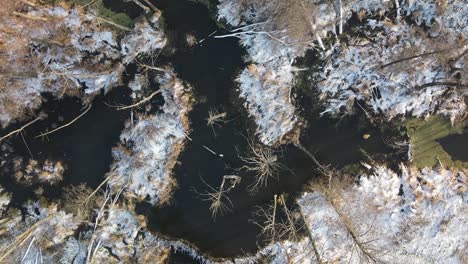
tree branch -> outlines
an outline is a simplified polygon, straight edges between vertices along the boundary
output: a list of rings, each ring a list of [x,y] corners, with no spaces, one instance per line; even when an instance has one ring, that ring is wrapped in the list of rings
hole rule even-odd
[[[18,129],[11,132],[4,136],[0,138],[0,142],[9,137],[13,135],[21,132],[27,127],[31,125],[44,117],[43,115],[39,115],[37,118],[24,125]]]
[[[35,138],[36,138],[48,135],[53,133],[59,130],[69,126],[72,124],[84,115],[91,109],[92,105],[89,105],[89,106],[85,111],[68,123],[57,128],[52,130],[45,133],[41,133],[41,134],[34,137]]]

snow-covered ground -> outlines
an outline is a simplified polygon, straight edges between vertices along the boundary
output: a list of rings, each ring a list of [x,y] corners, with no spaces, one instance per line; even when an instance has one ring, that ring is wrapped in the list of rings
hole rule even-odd
[[[468,225],[468,205],[467,172],[458,172],[442,168],[418,170],[401,165],[401,175],[383,166],[374,167],[371,174],[359,176],[357,181],[349,185],[338,182],[324,192],[323,189],[304,193],[297,201],[298,206],[306,226],[307,235],[298,241],[290,241],[286,240],[273,243],[260,250],[254,256],[242,257],[223,263],[257,263],[263,261],[276,264],[345,263],[366,263],[371,262],[396,264],[401,263],[466,263],[466,252]]]
[[[396,24],[389,22],[378,22],[374,20],[368,20],[368,26],[377,32],[371,41],[367,39],[357,39],[347,46],[337,46],[324,58],[326,62],[320,74],[321,80],[318,84],[322,100],[325,104],[326,108],[323,113],[330,113],[335,115],[351,113],[357,104],[366,109],[370,115],[382,115],[387,119],[409,115],[416,117],[425,117],[430,114],[437,113],[449,117],[452,121],[464,115],[466,109],[463,88],[456,86],[460,81],[455,77],[458,70],[463,76],[464,60],[461,56],[468,48],[467,44],[449,43],[446,37],[430,38],[425,31],[404,22]]]
[[[369,116],[380,115],[387,119],[408,115],[423,117],[435,113],[448,117],[453,121],[462,116],[466,109],[464,98],[467,94],[463,76],[466,72],[466,56],[462,56],[468,47],[461,40],[468,36],[468,5],[462,1],[437,1],[425,0],[397,1],[338,1],[330,2],[289,0],[285,6],[282,1],[258,1],[222,0],[218,6],[218,19],[235,28],[228,36],[240,38],[240,43],[246,47],[251,65],[238,76],[240,95],[246,102],[245,106],[257,125],[257,133],[262,143],[269,145],[284,143],[284,136],[293,130],[299,119],[283,117],[295,116],[295,102],[290,90],[294,83],[294,73],[297,69],[291,66],[296,58],[303,55],[305,50],[315,48],[322,51],[322,58],[325,62],[319,75],[322,80],[310,87],[318,86],[325,113],[335,115],[348,114],[355,107],[366,108]],[[367,28],[363,33],[368,37],[353,37],[349,43],[340,43],[335,36],[346,32],[342,30],[354,12],[361,19],[368,17],[380,17],[380,21],[369,19]],[[396,15],[395,24],[383,16],[393,11]],[[403,18],[407,17],[417,25],[409,25]],[[252,69],[260,69],[259,74],[252,74]],[[416,58],[407,58],[416,55],[423,55]],[[388,64],[403,59],[399,63]]]
[[[297,201],[307,226],[308,236],[299,242],[284,241],[272,244],[263,249],[254,257],[242,259],[241,263],[253,263],[260,258],[270,256],[272,263],[291,263],[287,261],[294,259],[294,263],[317,263],[317,254],[321,263],[364,263],[368,261],[376,261],[386,263],[465,263],[468,226],[468,191],[467,187],[468,179],[466,173],[449,170],[442,168],[417,170],[401,165],[401,175],[383,166],[374,167],[371,174],[360,176],[358,181],[350,185],[333,185],[327,193],[320,191],[305,192]]]
[[[111,168],[109,184],[115,190],[125,188],[124,194],[130,198],[134,197],[140,200],[147,199],[154,204],[161,204],[169,201],[176,182],[172,175],[172,170],[189,132],[188,113],[191,109],[190,94],[190,88],[183,85],[181,80],[175,76],[171,69],[156,79],[161,85],[161,92],[164,99],[164,104],[160,112],[155,114],[137,114],[133,119],[128,121],[125,128],[120,137],[121,145],[113,150],[113,154],[115,161]],[[134,86],[142,83],[135,82]]]
[[[245,100],[245,106],[250,116],[256,122],[257,128],[256,133],[261,142],[266,145],[274,145],[287,142],[285,135],[293,131],[298,121],[294,104],[294,98],[291,92],[294,67],[292,67],[293,59],[303,53],[304,50],[283,44],[290,40],[280,32],[269,32],[263,29],[268,24],[264,21],[259,21],[260,17],[249,16],[250,9],[243,9],[238,1],[226,1],[220,1],[218,18],[225,21],[232,27],[246,26],[233,32],[233,36],[239,38],[241,44],[246,48],[249,55],[248,60],[252,63],[241,72],[237,79],[239,86],[240,97]],[[255,8],[264,8],[259,5]]]
[[[291,97],[291,84],[293,77],[290,63],[281,59],[277,59],[267,64],[250,64],[247,68],[242,71],[237,80],[240,84],[240,96],[245,99],[245,105],[248,110],[251,117],[253,117],[257,124],[257,130],[258,136],[261,142],[267,145],[272,145],[283,141],[283,136],[293,130],[298,120]]]
[[[101,209],[96,208],[97,220],[92,222],[84,221],[77,215],[60,210],[57,204],[51,203],[45,206],[44,202],[30,201],[23,205],[24,211],[24,218],[19,210],[10,210],[8,215],[2,218],[2,225],[0,229],[0,239],[2,252],[0,256],[0,263],[61,263],[65,264],[74,263],[78,264],[91,263],[127,263],[132,260],[141,263],[164,263],[171,246],[144,230],[144,220],[142,216],[137,216],[124,205],[117,203],[117,196],[104,197]],[[81,231],[79,237],[74,236],[80,225],[87,228]],[[2,193],[2,207],[5,200]],[[72,200],[78,197],[71,197]]]
[[[1,51],[2,55],[0,70],[0,84],[2,88],[0,95],[0,125],[5,127],[16,119],[23,119],[32,114],[40,105],[42,101],[41,93],[49,92],[58,97],[66,95],[77,96],[81,97],[85,103],[89,103],[97,95],[102,91],[106,92],[113,87],[119,84],[126,64],[132,62],[138,54],[147,53],[158,49],[165,45],[166,40],[159,21],[159,14],[155,14],[150,20],[143,19],[128,33],[118,33],[110,28],[105,26],[98,16],[91,11],[78,7],[71,8],[65,5],[47,6],[33,6],[20,3],[16,11],[21,11],[22,16],[6,15],[2,16],[2,27],[14,29],[15,34],[6,30],[0,32]],[[26,15],[29,19],[22,17]],[[123,34],[123,38],[118,37]]]

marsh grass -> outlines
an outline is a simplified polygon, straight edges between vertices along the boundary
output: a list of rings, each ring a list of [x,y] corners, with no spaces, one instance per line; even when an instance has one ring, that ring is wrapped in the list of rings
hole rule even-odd
[[[466,123],[466,121],[452,126],[448,120],[438,116],[431,116],[425,120],[421,119],[410,119],[404,122],[403,125],[407,132],[408,137],[411,150],[412,161],[415,166],[419,168],[436,166],[440,163],[449,166],[454,166],[460,168],[468,168],[468,162],[459,162],[453,161],[451,157],[442,147],[438,140],[451,134],[460,133],[463,131],[463,127]]]

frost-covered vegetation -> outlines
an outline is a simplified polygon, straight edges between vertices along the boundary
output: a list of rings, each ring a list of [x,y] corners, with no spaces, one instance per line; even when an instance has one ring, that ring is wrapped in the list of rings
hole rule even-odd
[[[452,0],[342,0],[332,1],[298,0],[220,0],[216,17],[232,31],[222,35],[209,35],[214,38],[236,37],[247,52],[246,67],[237,75],[238,94],[256,125],[256,139],[248,139],[248,155],[237,157],[243,166],[237,172],[250,172],[256,179],[250,189],[267,188],[269,180],[278,179],[283,170],[294,173],[294,168],[286,168],[280,161],[280,146],[292,142],[311,158],[311,174],[320,173],[290,201],[286,194],[274,194],[271,202],[259,207],[251,222],[261,227],[260,237],[269,243],[254,254],[213,260],[188,242],[165,237],[148,231],[145,217],[137,214],[135,208],[139,202],[160,206],[168,204],[177,185],[173,172],[180,154],[190,136],[189,112],[192,108],[192,88],[175,74],[178,65],[162,66],[155,63],[166,41],[160,13],[149,1],[131,0],[146,12],[134,24],[104,8],[100,0],[96,9],[59,1],[0,1],[0,118],[1,128],[33,118],[25,126],[45,117],[43,113],[37,113],[46,92],[55,97],[76,96],[90,106],[95,97],[121,84],[127,66],[132,64],[128,85],[132,93],[130,105],[108,106],[131,112],[117,144],[112,150],[113,161],[101,184],[94,190],[83,184],[66,186],[59,199],[46,198],[44,187],[60,186],[67,166],[59,160],[16,157],[8,144],[1,144],[0,166],[19,186],[27,188],[40,186],[25,203],[15,204],[14,188],[0,187],[0,263],[166,263],[171,251],[183,253],[205,263],[458,263],[467,263],[468,198],[466,162],[453,161],[437,140],[447,135],[461,131],[466,124],[467,68],[468,2]],[[305,71],[315,78],[305,85],[317,95],[322,115],[337,117],[353,114],[358,109],[376,124],[396,119],[405,131],[406,141],[391,143],[408,154],[408,161],[395,166],[400,161],[358,163],[362,172],[351,174],[333,170],[322,164],[299,143],[301,129],[307,126],[298,112],[299,105],[293,88],[299,73]],[[226,211],[233,213],[238,209],[226,194],[242,181],[239,175],[224,175],[221,185],[206,194],[213,217]],[[312,67],[297,68],[295,61],[312,49],[320,60]],[[211,110],[208,125],[224,122],[227,114]],[[200,44],[190,32],[185,39],[193,49]],[[24,126],[0,139],[23,132]]]
[[[59,201],[32,198],[23,204],[12,204],[12,195],[0,187],[0,243],[2,247],[0,263],[127,263],[131,262],[148,263],[161,263],[167,258],[171,244],[152,235],[145,230],[145,218],[135,215],[133,201],[146,199],[155,204],[162,204],[168,201],[175,183],[171,172],[189,130],[188,113],[191,108],[190,91],[170,68],[161,69],[144,64],[142,78],[135,78],[130,86],[135,90],[134,104],[127,106],[116,106],[117,110],[132,109],[132,115],[121,135],[121,143],[113,152],[115,161],[104,182],[93,191],[84,184],[66,187]],[[66,95],[79,97],[87,104],[92,104],[93,97],[120,84],[125,67],[138,57],[138,62],[150,53],[155,53],[165,45],[165,36],[159,20],[160,14],[157,10],[139,21],[131,29],[99,16],[99,11],[61,2],[49,5],[37,2],[19,1],[15,2],[3,1],[0,40],[2,55],[0,97],[0,122],[4,127],[15,121],[20,121],[34,114],[42,100],[41,94],[46,92],[60,98]],[[2,168],[22,185],[45,184],[55,184],[62,181],[65,166],[60,161],[27,159],[15,156],[12,148],[2,143]],[[150,99],[160,93],[165,101],[160,109],[148,110]],[[148,71],[158,72],[151,83],[157,83],[158,90],[146,98],[144,93],[156,87],[149,87]],[[45,117],[39,113],[36,119],[0,139],[2,141],[15,134],[21,133],[25,126]],[[39,197],[45,191],[40,187],[35,192]]]
[[[378,260],[391,263],[399,263],[411,261],[419,263],[435,262],[462,263],[466,250],[466,239],[467,207],[466,199],[467,189],[466,172],[458,172],[441,168],[420,170],[408,168],[402,165],[400,175],[385,167],[380,166],[372,168],[372,174],[360,176],[358,182],[348,187],[333,187],[330,191],[322,193],[318,191],[304,194],[298,202],[310,231],[315,247],[323,249],[320,258],[327,261],[349,261],[360,264],[364,259]]]
[[[294,215],[305,223],[306,237],[297,240],[277,239],[253,256],[236,259],[236,263],[256,263],[261,260],[271,263],[360,263],[373,262],[396,263],[466,263],[466,245],[467,205],[466,172],[463,162],[452,160],[437,140],[449,134],[461,131],[466,124],[466,99],[468,92],[466,79],[468,23],[468,4],[464,1],[401,0],[389,1],[317,1],[295,0],[286,1],[222,0],[218,6],[218,18],[232,29],[230,33],[219,37],[237,37],[242,45],[246,47],[251,64],[238,76],[240,94],[250,115],[256,121],[258,138],[263,144],[272,145],[289,141],[283,138],[299,124],[293,87],[299,71],[312,71],[313,82],[304,84],[318,95],[322,110],[320,114],[335,117],[352,114],[358,109],[374,122],[397,120],[408,135],[409,162],[400,165],[400,172],[395,172],[385,166],[362,164],[371,172],[363,175],[351,175],[355,182],[343,180],[341,173],[327,174],[326,183],[312,182],[311,192],[305,193],[296,201],[300,212]],[[299,69],[293,66],[295,60],[313,48],[320,59],[311,69]]]
[[[32,115],[42,102],[42,93],[50,93],[60,98],[66,95],[81,97],[87,105],[100,92],[106,92],[119,84],[126,64],[133,61],[137,55],[161,48],[165,43],[164,36],[161,32],[157,14],[148,20],[144,19],[135,25],[134,29],[119,28],[117,24],[102,18],[92,10],[77,6],[72,7],[68,4],[45,5],[37,3],[24,1],[1,1],[2,5],[0,23],[2,27],[0,34],[0,102],[2,106],[0,110],[0,125],[4,127],[16,120],[22,120]],[[132,30],[126,36],[124,32],[128,30]],[[116,25],[119,31],[114,30]]]
[[[109,184],[113,189],[125,188],[125,195],[142,200],[147,199],[153,204],[168,203],[176,183],[171,173],[179,153],[182,149],[189,129],[188,114],[191,108],[190,89],[186,88],[170,69],[160,75],[156,80],[161,84],[160,91],[164,99],[164,104],[160,113],[152,114],[137,114],[134,119],[128,121],[126,128],[121,135],[121,145],[113,150],[113,154],[115,161],[109,174]],[[142,90],[139,88],[134,90]]]
[[[255,67],[251,66],[242,72],[238,79],[241,95],[246,101],[247,109],[258,125],[257,132],[262,142],[269,145],[277,143],[286,134],[291,131],[299,119],[284,118],[295,114],[295,102],[290,90],[294,83],[294,74],[298,69],[291,66],[296,58],[303,55],[305,50],[316,48],[321,51],[321,71],[316,76],[318,83],[310,83],[311,89],[317,88],[324,108],[322,113],[337,116],[351,113],[356,107],[363,108],[370,117],[388,120],[405,116],[426,117],[430,114],[439,114],[448,118],[453,122],[463,117],[466,107],[464,99],[468,85],[465,80],[466,69],[467,5],[461,1],[338,1],[327,2],[298,0],[283,1],[223,0],[218,7],[218,18],[236,29],[224,36],[237,37],[246,48]],[[354,15],[359,19],[358,34],[347,27],[347,21]],[[269,75],[252,74],[251,68],[268,69]],[[348,40],[344,41],[341,35],[348,36]]]
[[[144,263],[154,262],[161,263],[166,259],[169,251],[169,244],[144,231],[144,220],[128,210],[128,206],[118,201],[118,196],[113,196],[106,192],[90,197],[77,193],[67,199],[79,200],[82,207],[90,198],[98,206],[93,209],[93,221],[83,217],[78,211],[65,211],[61,209],[62,205],[40,201],[30,201],[23,205],[24,214],[12,207],[3,215],[0,230],[0,239],[2,247],[0,258],[1,263],[85,263],[126,263],[133,261]],[[8,205],[8,199],[4,199],[2,195],[2,206]]]
[[[381,115],[387,120],[408,115],[416,117],[426,117],[430,114],[436,112],[449,118],[453,121],[461,118],[464,114],[466,107],[463,97],[466,92],[467,85],[462,77],[466,50],[466,45],[457,41],[449,42],[446,34],[431,38],[426,31],[403,22],[395,24],[390,21],[367,20],[368,30],[378,32],[370,36],[371,40],[364,38],[357,38],[347,45],[336,46],[328,57],[321,73],[318,88],[322,94],[321,98],[327,106],[323,113],[339,114],[352,112],[354,107],[360,102],[370,115]]]
[[[373,166],[369,174],[360,175],[355,183],[351,183],[345,176],[337,175],[330,185],[313,184],[308,192],[304,193],[297,201],[301,216],[305,223],[306,237],[296,241],[278,241],[269,245],[253,256],[236,259],[236,263],[256,263],[260,260],[268,260],[269,263],[328,263],[464,263],[466,257],[468,209],[466,196],[468,193],[466,172],[458,172],[442,168],[417,170],[401,165],[399,174],[384,166]]]

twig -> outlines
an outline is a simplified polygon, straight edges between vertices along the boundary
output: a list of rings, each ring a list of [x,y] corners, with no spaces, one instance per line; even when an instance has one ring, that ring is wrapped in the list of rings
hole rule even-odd
[[[20,0],[21,2],[32,7],[37,7],[37,4],[33,3],[29,1],[24,0]]]
[[[57,128],[45,133],[41,133],[41,134],[34,137],[35,138],[42,137],[53,133],[59,130],[69,126],[72,124],[84,115],[91,109],[92,105],[91,103],[85,111],[75,118],[70,122]]]
[[[25,14],[14,11],[13,13],[12,11],[12,14],[26,19],[34,20],[38,20],[46,22],[49,21],[47,18],[41,17],[32,16]]]
[[[204,148],[214,155],[216,155],[218,154],[206,146],[204,145],[201,146]]]
[[[201,43],[215,34],[216,34],[217,30],[214,31],[205,38],[202,39],[197,43],[201,44]]]
[[[280,195],[280,203],[282,206],[288,222],[287,229],[286,227],[285,232],[291,233],[290,237],[293,239],[297,239],[297,232],[295,223],[292,218],[291,213],[288,207],[284,198],[284,194]]]
[[[0,263],[4,263],[2,261],[16,249],[24,243],[32,234],[38,227],[39,225],[48,220],[54,216],[54,214],[52,214],[47,217],[40,220],[34,224],[29,228],[21,234],[16,237],[10,244],[6,245],[0,249],[0,252],[2,252],[0,256]]]
[[[342,0],[339,0],[339,19],[340,17],[339,24],[339,34],[340,36],[343,32],[343,13],[342,4]],[[394,1],[399,1],[397,0],[396,0]]]
[[[239,155],[240,160],[245,164],[239,169],[255,173],[255,180],[249,187],[249,191],[254,191],[261,187],[266,187],[268,184],[268,179],[271,178],[278,179],[278,172],[282,169],[287,169],[284,165],[279,162],[278,157],[273,149],[266,147],[256,147],[253,139],[244,136],[246,139],[251,152],[250,155],[246,156]]]
[[[399,59],[383,65],[378,68],[381,69],[382,69],[390,66],[394,64],[400,63],[406,61],[414,59],[421,57],[429,56],[435,54],[439,53],[444,52],[451,49],[444,49],[442,50],[438,50],[430,52],[420,54],[403,58]],[[394,0],[396,1],[398,0]]]
[[[117,108],[117,110],[124,110],[132,108],[137,107],[149,101],[156,95],[162,92],[162,90],[160,89],[152,93],[147,97],[146,97],[140,101],[131,105],[120,107]]]
[[[208,114],[208,118],[206,118],[207,124],[209,126],[212,128],[213,133],[215,137],[217,136],[214,127],[214,125],[217,125],[221,127],[221,124],[218,123],[225,123],[224,117],[225,118],[227,114],[226,112],[220,113],[216,110],[209,110]]]
[[[23,263],[29,252],[34,241],[35,241],[36,237],[35,238],[34,236],[29,244],[27,249],[22,259],[21,258],[21,263]]]
[[[39,115],[37,118],[26,124],[18,129],[13,131],[6,135],[0,138],[0,142],[9,137],[15,134],[19,133],[25,129],[27,127],[31,125],[39,120],[43,118],[43,115]]]
[[[158,67],[153,66],[146,64],[142,63],[137,60],[137,63],[138,65],[143,67],[146,68],[162,72],[167,73],[171,75],[174,75],[171,72],[165,69]]]
[[[309,227],[307,224],[306,218],[305,217],[303,213],[301,208],[300,207],[299,212],[300,216],[305,224],[305,227],[307,231],[308,236],[311,242],[314,253],[317,260],[320,264],[324,263],[321,259],[319,252],[315,243],[315,240]]]
[[[277,232],[276,234],[277,229],[276,225],[278,197],[278,195],[274,193],[273,205],[267,205],[269,206],[265,209],[261,207],[258,207],[258,210],[253,214],[258,217],[264,218],[264,220],[261,224],[253,220],[249,221],[253,223],[261,228],[261,232],[260,235],[265,235],[267,240],[269,240],[272,242],[276,242],[277,238]]]
[[[468,82],[467,84],[463,83],[449,82],[430,82],[432,83],[427,83],[420,85],[416,86],[415,89],[421,89],[429,87],[438,86],[449,86],[460,87],[467,88],[468,86]]]
[[[232,30],[229,34],[214,36],[214,38],[223,38],[232,37],[241,38],[239,37],[243,35],[256,34],[261,34],[266,35],[272,39],[279,42],[284,45],[288,46],[289,44],[278,38],[272,35],[273,32],[263,31],[256,31],[256,27],[259,25],[265,24],[268,22],[258,22],[260,23],[256,23],[245,26]],[[245,31],[244,30],[244,29],[248,29],[246,28],[251,28]]]
[[[96,239],[96,231],[99,223],[101,219],[104,215],[104,209],[111,197],[111,196],[106,190],[105,198],[106,196],[106,198],[103,203],[99,210],[97,215],[95,221],[93,229],[93,233],[89,243],[87,256],[85,264],[86,263],[92,263],[92,259],[94,255],[94,254],[91,253],[94,251],[92,251],[95,239]],[[99,245],[99,241],[97,245],[98,247]]]
[[[99,1],[99,2],[102,0],[93,0],[91,1],[83,6],[83,7],[87,7],[94,4]]]
[[[209,187],[210,191],[199,195],[207,197],[201,200],[207,201],[211,201],[211,204],[209,208],[212,214],[212,218],[215,220],[219,212],[222,216],[226,212],[231,210],[227,203],[229,203],[231,207],[233,205],[232,201],[227,196],[223,195],[226,194],[236,186],[241,181],[241,177],[236,175],[224,175],[221,183],[218,190],[214,188],[207,183],[201,178],[202,182]],[[225,188],[226,180],[231,180],[231,185]]]
[[[304,152],[307,156],[311,158],[311,159],[315,164],[318,168],[318,170],[323,176],[328,177],[329,184],[329,188],[331,187],[331,183],[333,175],[333,170],[329,169],[329,166],[325,166],[320,163],[315,157],[312,153],[311,153],[304,147],[300,144],[298,143],[294,143],[294,147],[295,146]]]
[[[109,175],[107,178],[102,181],[100,185],[96,188],[95,189],[82,203],[82,204],[86,204],[89,200],[91,198],[99,191],[101,187],[109,181],[112,175]]]
[[[21,130],[20,134],[25,145],[31,157],[31,159],[34,159],[33,155],[25,139],[22,131]]]
[[[95,16],[97,19],[114,26],[122,30],[127,31],[131,31],[131,29],[127,27],[123,26],[111,21],[98,16]]]

